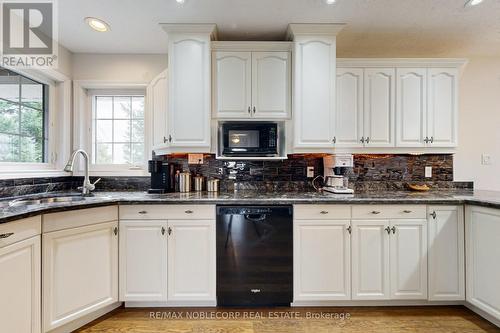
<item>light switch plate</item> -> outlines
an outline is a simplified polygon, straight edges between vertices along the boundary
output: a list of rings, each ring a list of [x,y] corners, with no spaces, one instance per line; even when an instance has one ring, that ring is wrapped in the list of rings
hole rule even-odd
[[[188,164],[203,164],[203,154],[188,154]]]
[[[484,165],[491,165],[491,155],[483,153],[482,156],[481,164]]]
[[[307,178],[313,178],[314,176],[314,166],[308,166],[307,169]]]
[[[432,166],[426,166],[425,169],[425,177],[427,178],[431,178],[432,176]]]

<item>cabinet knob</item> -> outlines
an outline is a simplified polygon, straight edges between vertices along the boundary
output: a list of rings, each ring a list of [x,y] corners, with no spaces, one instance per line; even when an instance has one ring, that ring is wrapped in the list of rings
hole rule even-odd
[[[13,233],[3,233],[5,234],[0,234],[0,239],[4,239],[9,237],[15,234]]]
[[[380,213],[380,211],[372,211],[371,213],[375,215],[381,214]]]
[[[321,211],[320,214],[324,214],[322,215],[328,214],[328,211]]]
[[[435,211],[434,210],[431,214],[430,212],[430,216],[434,219],[436,219],[437,215]]]

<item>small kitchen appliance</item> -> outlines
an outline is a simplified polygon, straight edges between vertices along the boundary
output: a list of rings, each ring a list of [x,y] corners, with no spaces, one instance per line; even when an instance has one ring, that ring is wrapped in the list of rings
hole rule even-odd
[[[148,163],[148,170],[151,174],[151,187],[148,191],[148,193],[162,194],[163,193],[174,192],[175,180],[175,164],[163,161],[157,160],[149,160]]]
[[[324,175],[324,183],[323,190],[329,192],[337,194],[353,194],[355,190],[348,188],[348,177],[345,175],[349,168],[353,167],[353,154],[338,154],[336,155],[328,155],[323,157]]]

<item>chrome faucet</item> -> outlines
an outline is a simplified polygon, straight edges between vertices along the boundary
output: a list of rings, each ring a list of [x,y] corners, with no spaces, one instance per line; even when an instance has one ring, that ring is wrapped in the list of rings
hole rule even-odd
[[[89,196],[94,189],[95,191],[95,186],[102,178],[97,179],[93,184],[90,182],[89,173],[89,157],[87,153],[82,149],[78,149],[73,152],[64,169],[64,171],[68,172],[72,172],[74,167],[74,163],[77,155],[80,153],[84,158],[85,162],[84,177],[84,181],[82,186],[77,189],[81,190],[83,196]]]

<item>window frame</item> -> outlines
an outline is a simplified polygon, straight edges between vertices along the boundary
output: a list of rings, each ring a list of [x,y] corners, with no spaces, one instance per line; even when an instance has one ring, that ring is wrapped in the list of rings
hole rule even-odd
[[[90,105],[90,127],[89,131],[90,135],[90,143],[88,152],[90,156],[90,170],[93,172],[125,172],[130,171],[136,173],[147,172],[147,145],[146,134],[147,136],[146,117],[147,108],[146,101],[147,98],[146,93],[146,89],[129,89],[123,88],[121,89],[89,89],[87,93],[90,100],[89,107]],[[126,97],[135,96],[139,96],[144,97],[144,119],[143,117],[144,125],[144,152],[143,154],[144,158],[142,163],[134,164],[97,164],[93,163],[94,157],[92,154],[94,147],[93,127],[94,123],[93,115],[96,107],[96,97],[100,96],[118,97],[122,96]]]
[[[45,103],[46,101],[47,116],[45,117],[45,125],[44,134],[47,138],[45,158],[46,156],[46,161],[41,163],[35,162],[0,162],[0,179],[6,179],[28,177],[53,177],[67,175],[62,169],[63,163],[62,159],[66,158],[66,151],[69,146],[70,135],[62,128],[66,126],[70,111],[61,108],[71,97],[69,87],[71,80],[65,76],[59,73],[37,70],[20,69],[5,67],[5,68],[34,81],[44,84],[48,90]]]

